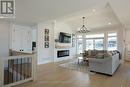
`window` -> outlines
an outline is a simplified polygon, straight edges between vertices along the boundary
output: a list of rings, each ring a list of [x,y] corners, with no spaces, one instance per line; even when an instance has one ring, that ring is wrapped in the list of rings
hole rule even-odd
[[[86,50],[93,50],[94,48],[94,44],[93,46],[94,42],[93,39],[87,39],[86,42]]]
[[[93,49],[99,50],[103,50],[104,42],[103,44],[104,40],[105,39],[95,39],[95,43],[94,46],[95,48]]]
[[[93,34],[91,35],[86,35],[86,38],[104,38],[104,34]]]
[[[82,35],[77,35],[77,38],[83,38]]]
[[[117,33],[108,33],[108,50],[117,50]]]
[[[95,50],[93,49],[99,50],[103,50],[104,46],[104,34],[93,34],[91,35],[86,35],[86,50]]]
[[[85,50],[117,50],[117,43],[118,45],[117,40],[117,34],[118,33],[114,32],[109,33],[111,32],[107,33],[103,33],[95,34],[81,35],[77,35],[77,53],[79,54],[83,52]],[[108,38],[105,38],[106,37]]]

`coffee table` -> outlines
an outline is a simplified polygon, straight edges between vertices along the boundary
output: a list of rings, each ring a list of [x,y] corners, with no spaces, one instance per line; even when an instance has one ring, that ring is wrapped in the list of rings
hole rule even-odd
[[[86,64],[89,65],[89,62],[88,58],[84,57],[78,57],[78,65],[81,59],[82,62],[88,63]]]

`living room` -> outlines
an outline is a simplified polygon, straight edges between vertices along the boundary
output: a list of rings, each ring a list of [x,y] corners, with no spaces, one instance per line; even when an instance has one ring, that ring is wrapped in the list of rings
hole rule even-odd
[[[0,87],[43,87],[41,86],[50,87],[106,87],[129,87],[130,85],[129,80],[130,82],[130,62],[129,64],[130,58],[130,41],[129,37],[130,33],[130,25],[129,27],[130,19],[129,12],[126,10],[130,8],[128,0],[124,1],[120,0],[108,0],[100,1],[96,0],[88,1],[76,1],[72,0],[68,2],[63,0],[58,2],[47,0],[49,1],[33,0],[21,0],[11,0],[15,7],[14,14],[9,15],[0,14],[0,38],[1,42],[0,49],[1,47],[0,54]]]

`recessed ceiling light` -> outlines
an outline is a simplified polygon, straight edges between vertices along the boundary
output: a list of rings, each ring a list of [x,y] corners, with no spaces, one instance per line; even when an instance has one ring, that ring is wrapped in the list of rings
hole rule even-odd
[[[109,22],[108,21],[108,25],[111,25],[113,23]]]
[[[91,10],[94,12],[97,10],[93,9]]]

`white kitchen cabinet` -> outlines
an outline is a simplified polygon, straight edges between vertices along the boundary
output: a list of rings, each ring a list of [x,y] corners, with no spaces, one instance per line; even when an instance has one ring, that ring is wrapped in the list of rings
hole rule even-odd
[[[32,53],[32,31],[30,27],[21,26],[15,25],[12,27],[12,50],[20,52],[28,53]]]

